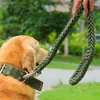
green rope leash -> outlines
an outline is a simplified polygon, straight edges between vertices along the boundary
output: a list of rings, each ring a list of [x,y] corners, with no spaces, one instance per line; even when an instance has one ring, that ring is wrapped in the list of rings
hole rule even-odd
[[[77,15],[76,13],[65,27],[61,33],[56,40],[53,46],[51,51],[50,51],[48,56],[42,63],[37,66],[39,67],[35,67],[37,68],[33,71],[40,72],[43,68],[44,70],[45,66],[47,66],[49,64],[56,54],[57,51],[60,45],[65,38],[68,34],[70,30],[74,25],[80,17],[83,11],[83,7],[81,5],[80,8],[78,12],[77,11]]]
[[[70,30],[78,20],[82,14],[83,12],[83,10],[82,3],[79,8],[77,13],[73,16],[65,27],[62,31],[60,35],[58,37],[53,45],[52,49],[51,50],[45,60],[36,67],[35,68],[32,73],[31,73],[27,75],[23,77],[25,78],[29,78],[35,76],[39,73],[49,64],[56,54],[57,51],[60,45],[65,38],[68,34]]]
[[[69,81],[70,84],[73,85],[77,84],[84,76],[89,66],[93,59],[94,53],[95,43],[95,39],[94,24],[94,20],[93,15],[91,11],[90,10],[87,16],[88,31],[88,47],[86,52],[81,62],[82,63],[80,63],[78,68],[72,76]]]
[[[82,78],[85,74],[89,65],[91,62],[93,58],[94,52],[94,48],[95,40],[94,36],[95,38],[94,33],[94,26],[93,17],[91,12],[90,11],[87,18],[88,24],[88,28],[89,30],[88,35],[89,43],[88,41],[88,46],[89,46],[86,52],[84,57],[83,58],[82,62],[80,64],[79,68],[78,68],[70,79],[69,81],[71,85],[78,83]],[[39,73],[49,64],[56,54],[57,51],[60,45],[64,39],[68,34],[70,30],[80,17],[83,11],[83,9],[82,4],[81,4],[78,11],[70,20],[61,33],[56,40],[51,51],[49,53],[48,57],[34,69],[32,73],[31,73],[25,77],[23,78],[29,78],[34,76]]]

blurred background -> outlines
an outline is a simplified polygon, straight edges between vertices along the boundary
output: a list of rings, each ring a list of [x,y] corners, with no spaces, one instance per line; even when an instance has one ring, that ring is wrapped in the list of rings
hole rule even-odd
[[[28,35],[33,37],[37,39],[40,43],[42,47],[48,50],[51,50],[52,46],[56,39],[63,29],[72,15],[72,11],[74,0],[20,0],[0,0],[0,45],[1,45],[3,41],[13,36],[20,35]],[[60,54],[67,55],[82,56],[87,47],[87,28],[86,23],[85,16],[83,15],[69,33],[69,34],[63,42],[59,49],[58,53]],[[100,38],[100,2],[99,0],[95,0],[95,8],[94,13],[95,17],[96,35],[96,50],[95,57],[100,58],[100,48],[99,44]]]
[[[70,19],[72,15],[72,10],[74,2],[74,0],[0,0],[0,46],[8,39],[14,36],[21,35],[26,35],[31,36],[38,40],[40,42],[40,46],[49,51],[52,49],[52,46],[63,29]],[[86,50],[88,45],[87,36],[87,31],[88,33],[87,27],[86,16],[83,14],[76,24],[74,26],[70,31],[68,36],[65,39],[60,46],[58,51],[57,54],[53,60],[47,67],[48,68],[44,70],[43,74],[39,78],[43,80],[44,82],[44,90],[48,90],[51,86],[53,90],[44,92],[43,94],[40,94],[39,99],[42,100],[68,100],[66,99],[73,100],[99,100],[100,98],[100,94],[99,90],[100,86],[99,83],[90,83],[86,84],[78,85],[73,88],[71,86],[67,85],[63,85],[63,83],[68,83],[69,78],[77,67],[79,63],[81,58],[84,54]],[[94,0],[95,2],[95,8],[93,12],[94,16],[95,24],[95,33],[96,39],[95,52],[94,59],[89,70],[89,72],[83,81],[88,82],[92,81],[96,81],[100,82],[100,76],[99,78],[100,70],[100,0]],[[51,85],[57,85],[54,83],[58,83],[59,84],[55,87]],[[95,91],[90,91],[93,90]]]

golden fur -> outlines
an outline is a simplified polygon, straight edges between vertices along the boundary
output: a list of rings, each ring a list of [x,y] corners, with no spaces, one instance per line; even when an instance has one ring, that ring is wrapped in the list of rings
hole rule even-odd
[[[21,69],[21,70],[25,70],[29,72],[31,72],[34,68],[36,65],[36,63],[40,63],[48,54],[49,53],[45,50],[39,47],[39,42],[33,38],[28,36],[16,36],[10,39],[5,43],[4,43],[0,49],[0,65],[5,64],[10,64]],[[12,77],[11,76],[7,76],[0,74],[0,100],[34,100],[34,98],[35,94],[34,89],[33,89],[27,85],[21,82],[20,82]]]

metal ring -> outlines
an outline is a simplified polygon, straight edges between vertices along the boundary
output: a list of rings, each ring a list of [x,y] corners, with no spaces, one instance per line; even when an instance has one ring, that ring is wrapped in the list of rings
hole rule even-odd
[[[2,64],[4,65],[1,67],[0,73],[2,73],[2,72],[6,66],[6,64]]]

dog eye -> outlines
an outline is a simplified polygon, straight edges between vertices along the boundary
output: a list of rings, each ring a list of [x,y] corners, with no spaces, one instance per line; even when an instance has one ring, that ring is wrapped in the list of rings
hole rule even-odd
[[[37,61],[36,66],[38,66],[39,65]]]

